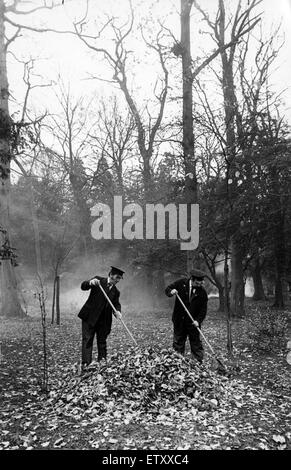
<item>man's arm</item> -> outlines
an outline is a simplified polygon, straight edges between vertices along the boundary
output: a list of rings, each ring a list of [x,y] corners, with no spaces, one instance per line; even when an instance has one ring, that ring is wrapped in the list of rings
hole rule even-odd
[[[117,315],[113,310],[113,314],[114,314],[116,318],[121,318],[121,305],[119,301],[120,293],[118,290],[116,297],[113,302],[112,302],[115,308],[118,313]]]
[[[120,293],[119,291],[118,291],[115,298],[114,298],[113,302],[112,302],[116,310],[121,311],[121,305],[119,301]]]
[[[89,280],[83,281],[81,285],[81,290],[87,290],[91,289],[94,285],[98,285],[100,280],[103,279],[99,276],[95,276],[95,277]]]
[[[197,315],[197,320],[200,325],[206,317],[207,309],[208,297],[206,291],[203,291],[203,294],[201,300],[199,311]]]
[[[179,291],[179,287],[180,287],[181,280],[179,280],[172,283],[165,289],[165,293],[168,297],[172,297],[174,295]],[[177,292],[172,292],[175,291]]]

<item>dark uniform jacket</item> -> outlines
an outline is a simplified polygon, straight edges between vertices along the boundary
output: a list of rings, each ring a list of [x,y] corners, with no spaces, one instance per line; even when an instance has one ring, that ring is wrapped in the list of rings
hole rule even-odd
[[[167,296],[171,297],[171,289],[177,289],[178,293],[194,320],[197,320],[200,326],[205,317],[207,312],[207,307],[208,297],[206,292],[203,287],[194,287],[193,292],[189,300],[189,283],[190,279],[184,278],[179,280],[178,280],[171,284],[166,288],[165,292]],[[172,319],[174,323],[179,323],[182,321],[191,324],[191,321],[180,301],[178,298],[176,298],[173,313]]]
[[[102,326],[108,334],[111,330],[112,318],[112,308],[101,290],[99,286],[89,286],[90,279],[81,283],[81,290],[91,290],[88,298],[84,305],[77,316],[94,328],[99,320],[102,322]],[[91,279],[99,279],[104,290],[114,306],[116,310],[121,311],[121,307],[119,300],[120,293],[116,286],[112,286],[110,291],[107,286],[107,278],[103,278],[98,275]]]

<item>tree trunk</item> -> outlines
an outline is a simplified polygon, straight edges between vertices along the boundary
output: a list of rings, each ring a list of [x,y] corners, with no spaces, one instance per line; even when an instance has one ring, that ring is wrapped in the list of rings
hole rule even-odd
[[[91,219],[90,210],[87,205],[82,193],[83,184],[78,175],[73,172],[69,173],[69,179],[71,184],[75,205],[77,211],[79,223],[80,246],[82,250],[85,254],[86,257],[89,252],[93,251],[93,239],[91,235]]]
[[[201,251],[202,256],[203,254],[204,262],[207,266],[209,270],[213,280],[216,288],[218,289],[219,299],[219,303],[218,312],[225,312],[225,302],[224,281],[224,277],[221,278],[220,273],[219,275],[216,271],[217,257],[217,253],[211,261],[210,260],[204,247]],[[198,268],[199,270],[199,265]]]
[[[13,266],[10,260],[1,260],[1,305],[0,316],[4,316],[8,318],[13,317],[22,317],[26,316],[26,315],[21,306],[19,301],[18,296],[17,284]]]
[[[223,49],[221,53],[222,69],[222,81],[224,104],[224,115],[226,138],[226,154],[227,172],[226,177],[227,195],[227,199],[229,211],[229,220],[233,222],[234,216],[234,205],[236,194],[237,184],[235,174],[236,142],[237,138],[236,133],[237,128],[236,126],[238,114],[238,106],[234,82],[234,76],[233,67],[236,42],[230,47],[229,52]],[[232,235],[231,240],[231,308],[233,315],[242,315],[244,312],[244,286],[242,262],[243,258],[239,244]],[[219,0],[219,10],[220,14],[218,28],[220,41],[220,45],[225,45],[225,37],[227,25],[227,20],[225,12],[225,8],[223,0]],[[235,234],[237,222],[235,222],[231,230]]]
[[[182,142],[185,173],[185,190],[184,192],[186,204],[194,204],[198,203],[198,194],[196,168],[194,146],[193,115],[193,90],[192,65],[190,33],[190,19],[191,9],[193,4],[193,0],[181,0],[181,45],[182,67],[182,84],[183,88],[182,92],[183,100],[183,138]],[[187,251],[187,272],[191,270],[195,261],[195,252]],[[190,213],[188,210],[188,226],[190,226]]]
[[[289,299],[289,289],[288,282],[284,279],[283,278],[282,284],[283,296],[284,302],[288,301]]]
[[[245,299],[244,290],[245,286],[243,274],[243,270],[242,263],[243,255],[242,250],[239,243],[232,237],[231,244],[231,309],[234,316],[244,316],[244,297]]]
[[[53,290],[52,307],[52,314],[51,323],[54,324],[55,312],[55,305],[56,289],[56,278],[54,278],[53,286]]]
[[[269,278],[267,278],[266,284],[267,296],[271,296],[271,298],[274,294],[274,284],[273,280],[272,280]]]
[[[284,254],[277,251],[276,256],[276,270],[275,291],[275,298],[273,306],[279,308],[285,308],[283,289],[283,284],[282,279],[284,275],[283,263],[282,256],[280,255]]]
[[[186,176],[185,189],[187,196],[187,202],[197,202],[197,186],[196,169],[194,151],[193,113],[192,72],[192,63],[190,41],[190,15],[193,2],[188,0],[181,0],[181,39],[182,61],[182,79],[183,89],[182,93],[183,99],[183,142],[182,142]]]
[[[275,289],[275,300],[273,306],[279,308],[284,308],[285,305],[284,300],[283,290],[282,281],[280,276],[278,276],[276,280]]]
[[[34,193],[32,181],[32,178],[29,179],[30,185],[30,204],[32,220],[32,223],[34,235],[35,254],[36,260],[35,258],[36,263],[35,264],[37,276],[41,277],[42,279],[42,262],[41,258],[40,239],[39,228],[36,208],[35,203]]]
[[[151,153],[145,150],[141,153],[143,161],[143,168],[142,173],[143,177],[144,195],[145,202],[150,202],[152,199],[154,185],[153,182],[151,166],[151,159],[152,155]]]
[[[10,246],[9,219],[9,203],[10,181],[10,172],[11,150],[10,144],[11,134],[11,121],[9,113],[8,100],[9,95],[7,74],[5,41],[4,18],[4,2],[1,0],[0,7],[0,84],[1,88],[0,93],[0,225],[6,232],[5,236],[1,231],[0,240],[0,247],[6,240]],[[3,259],[1,262],[1,269],[0,273],[1,279],[1,304],[0,315],[8,317],[21,317],[26,315],[22,308],[18,296],[17,285],[14,267],[10,259]]]
[[[225,312],[225,301],[224,288],[222,287],[218,287],[219,297],[219,303],[218,312]]]
[[[255,262],[255,265],[252,271],[252,275],[254,288],[253,300],[258,301],[262,300],[266,300],[266,296],[265,295],[264,290],[261,273],[261,267],[259,258],[257,258]]]
[[[60,325],[60,277],[58,274],[56,277],[56,289],[55,294],[56,292],[56,324],[59,325]]]
[[[285,277],[285,262],[286,258],[285,235],[284,230],[285,220],[284,213],[280,207],[281,210],[277,212],[278,222],[276,225],[275,240],[275,255],[276,271],[275,292],[275,296],[274,307],[283,308],[285,307],[284,301],[283,284],[283,280]]]
[[[232,329],[232,314],[230,306],[230,296],[229,289],[230,285],[229,278],[228,256],[228,251],[226,248],[224,255],[224,290],[225,300],[224,305],[225,309],[225,313],[227,320],[227,347],[228,353],[232,356],[233,352]]]

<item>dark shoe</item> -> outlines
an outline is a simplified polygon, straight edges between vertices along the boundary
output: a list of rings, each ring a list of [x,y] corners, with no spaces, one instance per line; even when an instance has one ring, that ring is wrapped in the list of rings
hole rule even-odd
[[[100,357],[102,358],[98,358],[97,361],[101,367],[102,364],[103,365],[104,365],[108,362],[107,361],[106,357]]]
[[[185,356],[185,350],[179,350],[174,347],[173,350],[176,354],[178,354],[182,356]]]
[[[192,353],[191,354],[191,359],[196,361],[200,363],[201,365],[203,361],[203,357],[195,355]]]
[[[84,362],[81,366],[81,375],[85,374],[89,366],[89,364],[85,363]]]

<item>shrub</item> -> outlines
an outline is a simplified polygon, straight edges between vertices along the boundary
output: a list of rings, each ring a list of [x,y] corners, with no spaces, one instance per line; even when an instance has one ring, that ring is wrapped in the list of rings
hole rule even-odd
[[[254,349],[264,352],[271,352],[285,347],[287,332],[287,321],[286,314],[281,311],[272,310],[271,308],[260,308],[256,308],[251,310],[248,317],[247,322],[248,345]]]

